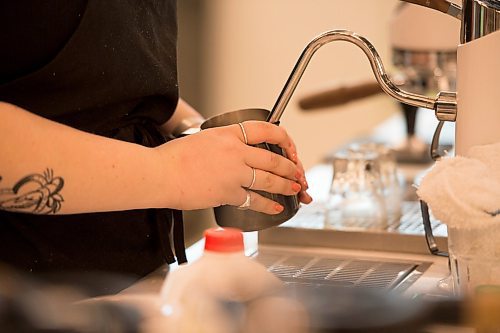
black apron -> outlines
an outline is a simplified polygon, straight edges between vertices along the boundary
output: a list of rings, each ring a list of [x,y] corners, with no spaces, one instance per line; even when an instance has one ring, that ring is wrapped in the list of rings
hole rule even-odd
[[[168,120],[177,105],[178,95],[176,64],[176,1],[144,0],[89,0],[77,29],[62,49],[48,64],[33,72],[0,85],[0,101],[12,103],[44,117],[92,133],[153,147],[163,143],[164,139],[157,129],[158,125]],[[142,277],[163,264],[175,261],[170,240],[170,232],[173,227],[175,249],[179,263],[185,261],[181,212],[167,209],[148,209],[116,212],[67,215],[34,215],[0,211],[0,260],[22,271],[38,274],[49,272],[108,272]],[[38,173],[44,170],[31,170]]]

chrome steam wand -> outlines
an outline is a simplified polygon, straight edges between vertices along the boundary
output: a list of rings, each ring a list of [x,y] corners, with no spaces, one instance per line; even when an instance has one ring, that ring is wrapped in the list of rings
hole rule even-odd
[[[435,110],[437,118],[442,121],[455,121],[457,105],[455,92],[441,92],[434,98],[411,93],[400,89],[390,80],[385,70],[380,57],[372,44],[365,38],[353,32],[345,30],[332,30],[324,33],[316,37],[306,46],[291,73],[273,108],[269,115],[267,121],[274,123],[278,123],[310,60],[315,52],[324,45],[334,41],[347,41],[361,48],[368,58],[373,72],[377,81],[385,93],[403,103],[423,108]]]

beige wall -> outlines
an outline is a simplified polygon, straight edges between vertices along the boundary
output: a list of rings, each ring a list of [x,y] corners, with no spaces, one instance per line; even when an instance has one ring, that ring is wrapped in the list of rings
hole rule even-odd
[[[254,107],[272,108],[302,50],[312,38],[328,29],[349,29],[365,36],[375,45],[387,68],[390,68],[390,50],[388,46],[388,21],[398,1],[394,0],[211,0],[179,0],[179,69],[181,94],[206,116],[243,108]],[[368,133],[375,125],[397,110],[397,106],[390,98],[383,96],[375,97],[333,109],[306,114],[300,111],[296,105],[299,96],[319,88],[342,82],[348,83],[372,77],[371,70],[363,53],[353,45],[345,43],[333,43],[322,48],[314,55],[283,116],[282,123],[292,135],[298,146],[300,156],[307,169],[315,164],[331,149],[357,136]],[[201,237],[201,231],[215,223],[211,209],[185,212],[186,222],[186,241],[190,244]]]
[[[204,71],[202,88],[205,100],[203,112],[208,115],[249,107],[272,108],[287,78],[304,47],[314,37],[324,31],[334,29],[350,29],[366,37],[375,45],[387,68],[390,68],[390,50],[388,46],[388,21],[398,1],[394,0],[348,0],[205,0],[204,44],[203,51]],[[282,123],[294,138],[299,149],[299,154],[307,168],[318,162],[326,152],[352,138],[367,133],[378,123],[397,110],[397,105],[387,96],[374,97],[344,106],[306,114],[297,108],[298,96],[336,82],[353,82],[373,77],[368,62],[361,50],[346,42],[337,42],[325,46],[315,54],[304,75],[282,118]]]

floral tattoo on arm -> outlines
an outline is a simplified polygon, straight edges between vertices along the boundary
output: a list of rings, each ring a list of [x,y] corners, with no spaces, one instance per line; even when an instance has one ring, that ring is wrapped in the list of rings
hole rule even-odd
[[[61,204],[64,200],[61,194],[61,191],[64,185],[64,180],[60,177],[54,177],[52,169],[47,169],[41,174],[31,174],[21,179],[11,188],[1,188],[0,184],[0,210],[41,214],[55,214],[60,210]],[[2,179],[0,175],[0,182]]]

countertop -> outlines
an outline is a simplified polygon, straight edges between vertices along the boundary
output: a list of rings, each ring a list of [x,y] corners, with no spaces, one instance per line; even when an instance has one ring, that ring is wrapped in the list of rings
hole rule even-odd
[[[142,332],[160,332],[165,323],[165,318],[161,312],[159,293],[168,273],[178,268],[177,263],[172,265],[160,267],[155,271],[128,288],[117,294],[94,299],[91,301],[99,301],[116,302],[130,305],[140,310],[143,319]],[[328,249],[329,253],[369,258],[380,258],[401,259],[430,262],[432,264],[418,280],[419,283],[407,289],[406,294],[410,295],[422,294],[437,295],[441,296],[446,294],[445,290],[439,288],[440,283],[449,273],[446,258],[438,257],[422,253],[401,253],[389,251],[365,251],[353,249],[334,249]],[[325,194],[329,183],[323,179],[317,179],[318,169],[323,172],[329,165],[318,165],[308,170],[308,177],[313,197],[320,200]],[[400,127],[401,117],[397,116],[390,119],[376,129],[373,135],[380,141],[389,141],[394,140],[385,136],[389,133],[388,128]],[[267,248],[270,244],[259,244],[259,237],[257,232],[244,234],[245,247],[247,256],[253,254],[261,248]],[[200,240],[187,249],[188,262],[192,262],[199,258],[203,252],[204,241]],[[412,181],[425,166],[419,166],[405,165],[404,172],[408,180]],[[469,328],[451,328],[442,326],[432,330],[432,332],[470,332]],[[323,248],[308,248],[308,251],[323,251]]]

